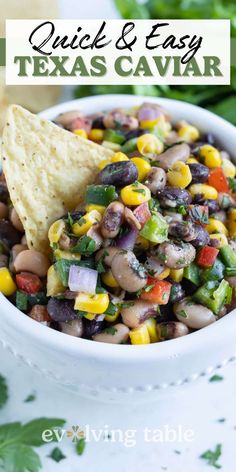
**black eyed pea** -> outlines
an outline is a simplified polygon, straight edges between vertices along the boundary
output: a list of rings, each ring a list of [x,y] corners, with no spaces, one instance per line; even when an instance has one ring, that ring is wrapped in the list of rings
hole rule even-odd
[[[149,172],[146,180],[143,184],[148,187],[151,192],[151,193],[155,195],[158,191],[163,189],[166,185],[167,178],[166,177],[166,172],[161,168],[157,167],[153,167]]]
[[[217,320],[213,312],[206,307],[202,305],[194,303],[190,298],[186,298],[179,302],[174,305],[174,312],[177,319],[183,323],[188,327],[192,329],[200,329],[205,327],[211,324]]]
[[[187,335],[189,333],[189,329],[188,328],[184,323],[180,322],[171,321],[169,322],[165,322],[158,324],[157,325],[157,330],[159,334],[161,340],[168,340],[173,339]]]
[[[106,128],[111,128],[113,129],[118,127],[123,129],[126,130],[133,130],[138,128],[139,124],[138,119],[130,115],[125,113],[123,110],[119,109],[115,109],[105,115],[103,119],[103,123]]]
[[[20,252],[16,257],[14,263],[14,268],[16,272],[29,272],[37,275],[40,277],[45,277],[50,266],[51,265],[49,259],[42,253],[33,249],[28,249]]]
[[[21,244],[17,244],[13,246],[11,252],[10,263],[9,267],[12,272],[16,272],[15,271],[14,263],[16,258],[20,252],[27,250],[27,245]]]
[[[6,204],[2,202],[0,202],[0,219],[5,219],[7,217],[8,213],[8,208]]]
[[[136,328],[145,321],[150,318],[157,315],[158,304],[146,301],[138,300],[136,301],[124,302],[124,309],[121,305],[121,315],[123,323],[130,328]]]
[[[166,269],[170,272],[165,265],[165,264],[160,261],[154,256],[148,256],[146,260],[144,264],[144,265],[146,269],[150,274],[153,277],[157,278],[166,271]]]
[[[118,234],[120,230],[123,221],[124,215],[124,205],[120,202],[116,201],[109,204],[104,213],[100,227],[100,229],[101,233],[104,238],[115,238]]]
[[[196,231],[196,236],[192,241],[191,239],[191,244],[195,247],[202,247],[209,244],[210,242],[210,237],[208,233],[203,227],[199,225],[195,225]]]
[[[196,255],[196,251],[192,244],[188,243],[183,243],[165,242],[160,244],[157,250],[156,255],[161,262],[164,262],[165,265],[171,269],[178,269],[186,267],[194,260]]]
[[[97,262],[100,260],[106,265],[106,266],[111,267],[111,264],[114,257],[119,251],[120,253],[120,248],[119,248],[112,246],[108,246],[110,247],[106,247],[103,249],[99,250],[96,254],[95,258]]]
[[[164,189],[159,192],[158,193],[158,198],[162,207],[167,208],[172,207],[170,208],[175,208],[178,206],[182,205],[186,206],[190,204],[192,200],[192,198],[190,194],[187,190],[178,188],[179,187],[170,187],[166,186]]]
[[[93,340],[99,342],[115,344],[119,344],[127,342],[129,337],[129,331],[130,331],[128,327],[121,323],[117,323],[117,324],[111,326],[107,328],[101,332],[96,334],[92,337]]]
[[[120,287],[128,292],[135,292],[141,289],[146,285],[147,281],[147,273],[144,267],[138,260],[132,251],[127,251],[121,250],[112,258],[111,269],[113,275]]]
[[[66,127],[74,120],[79,117],[81,117],[81,112],[78,110],[75,110],[63,113],[62,113],[56,118],[55,122],[59,124],[64,127]]]
[[[12,208],[10,212],[10,220],[12,224],[18,231],[23,232],[24,232],[24,228],[18,215],[15,209],[16,208]]]
[[[98,180],[103,184],[108,185],[113,185],[117,187],[123,187],[133,183],[138,179],[138,170],[136,165],[131,161],[122,161],[109,164],[100,172],[98,176]]]
[[[82,337],[83,335],[83,323],[81,318],[79,318],[66,322],[61,322],[59,323],[61,330],[61,332],[71,336],[78,337]]]
[[[158,155],[158,166],[165,170],[167,170],[172,167],[175,162],[180,161],[186,162],[190,155],[190,148],[188,144],[186,143],[180,143],[182,144],[177,144],[168,149],[164,152],[162,154]]]
[[[87,236],[91,238],[92,238],[95,243],[95,249],[96,251],[100,249],[102,245],[103,241],[103,239],[101,235],[100,229],[100,225],[96,224],[94,226],[93,224],[89,230],[88,229]]]

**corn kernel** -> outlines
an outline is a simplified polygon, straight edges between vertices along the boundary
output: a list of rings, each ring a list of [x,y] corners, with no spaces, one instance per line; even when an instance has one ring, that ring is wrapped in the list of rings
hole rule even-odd
[[[0,292],[2,292],[5,296],[9,296],[13,294],[17,289],[16,285],[8,268],[4,267],[3,267],[1,268],[0,269]]]
[[[189,190],[192,196],[193,197],[194,197],[198,194],[200,194],[202,195],[204,199],[212,199],[214,200],[218,198],[218,194],[217,190],[213,187],[206,184],[194,184],[190,186]]]
[[[106,159],[99,162],[101,163],[98,164],[98,168],[99,170],[103,170],[107,165],[111,164],[111,160]]]
[[[144,250],[148,250],[149,249],[149,245],[150,245],[149,241],[140,235],[139,234],[136,240],[136,243],[135,244],[140,247]]]
[[[218,233],[212,233],[214,234],[210,234],[210,238],[213,239],[217,239],[219,243],[219,246],[217,247],[224,247],[228,245],[228,240],[226,236],[226,235]]]
[[[76,298],[74,308],[75,310],[79,310],[84,311],[90,313],[102,314],[103,313],[107,310],[109,303],[109,297],[107,293],[98,294],[92,295],[86,293],[80,292]]]
[[[147,328],[151,343],[155,343],[160,341],[160,337],[157,330],[157,323],[155,319],[153,318],[149,318],[149,319],[144,322],[146,323],[144,323]]]
[[[192,177],[189,166],[185,164],[185,163],[181,161],[178,161],[173,164],[171,169],[169,169],[167,175],[167,179],[170,185],[175,186],[182,188],[182,189],[187,187],[190,183],[192,179]]]
[[[178,132],[178,136],[183,140],[189,143],[196,141],[200,136],[200,134],[197,128],[191,125],[185,124],[179,128]]]
[[[88,136],[90,140],[97,142],[99,142],[103,140],[104,134],[104,130],[102,129],[97,129],[93,128],[95,129],[91,129]]]
[[[59,250],[61,249],[56,249],[54,252],[54,256],[56,260],[64,259],[69,260],[79,260],[81,259],[81,255],[78,253],[73,253],[69,251]]]
[[[149,120],[144,120],[140,121],[140,127],[143,129],[150,129],[157,125],[159,121],[159,118],[155,118],[157,119]]]
[[[78,136],[79,136],[85,139],[88,139],[88,136],[87,132],[83,129],[76,129],[72,132],[75,134]]]
[[[114,143],[110,141],[103,141],[102,144],[102,146],[108,149],[110,149],[116,152],[117,150],[118,152],[121,148],[121,145],[117,143]]]
[[[120,314],[120,310],[116,305],[116,310],[114,314],[115,315],[106,315],[105,318],[106,321],[111,322],[111,323],[116,321]]]
[[[182,281],[184,273],[184,269],[182,268],[180,269],[171,269],[170,272],[170,277],[174,282],[178,283]]]
[[[61,219],[59,219],[52,224],[48,232],[48,237],[51,245],[54,243],[58,243],[58,242],[66,227],[65,221]]]
[[[97,223],[101,221],[102,217],[100,213],[96,210],[92,210],[84,215],[79,221],[73,224],[72,228],[72,232],[77,236],[81,236],[87,233],[87,232],[91,227],[92,225]]]
[[[236,174],[236,168],[234,164],[228,159],[222,159],[222,164],[221,162],[222,169],[226,178],[234,178]]]
[[[204,162],[204,164],[209,168],[213,168],[222,166],[221,165],[221,159],[220,152],[214,147],[210,145],[205,145],[201,147],[199,152],[200,158],[202,158]]]
[[[102,215],[103,215],[106,209],[106,207],[101,205],[93,204],[87,204],[85,207],[86,212],[88,212],[88,213],[94,210],[95,210],[101,214]]]
[[[210,234],[215,233],[220,233],[226,236],[228,235],[228,231],[225,225],[220,221],[213,218],[209,218],[209,222],[206,226],[206,229]]]
[[[145,179],[151,168],[151,165],[144,159],[138,157],[134,157],[130,159],[136,166],[138,171],[138,179],[139,181],[143,181]]]
[[[114,154],[111,159],[112,162],[117,162],[126,161],[130,159],[126,156],[127,155],[121,152],[118,152]]]
[[[126,186],[122,189],[120,194],[121,198],[125,205],[132,206],[136,206],[148,201],[151,197],[151,193],[149,189],[144,185],[138,182],[133,183],[133,184]]]
[[[164,145],[162,141],[156,136],[153,134],[145,134],[137,138],[137,147],[139,152],[143,155],[154,154],[154,153],[158,154],[162,153],[164,149]]]
[[[197,163],[198,165],[198,160],[194,157],[190,156],[186,162],[188,164],[193,164]]]
[[[101,278],[104,283],[105,284],[110,287],[115,288],[119,287],[119,285],[113,275],[111,269],[109,269],[109,270],[103,273],[102,274]]]
[[[229,234],[231,238],[235,238],[236,236],[236,209],[230,209],[228,213],[228,224]]]
[[[47,296],[51,296],[52,297],[60,294],[64,292],[65,290],[65,288],[62,283],[55,269],[54,265],[53,265],[48,269],[47,278]]]
[[[85,315],[84,313],[84,318],[85,318],[91,321],[95,319],[97,315],[96,313],[86,313]]]
[[[163,280],[168,277],[170,273],[170,269],[166,267],[156,278],[159,280]]]
[[[129,334],[131,342],[131,344],[135,345],[144,344],[150,344],[151,340],[150,341],[150,336],[146,325],[144,323],[137,328],[130,330]]]

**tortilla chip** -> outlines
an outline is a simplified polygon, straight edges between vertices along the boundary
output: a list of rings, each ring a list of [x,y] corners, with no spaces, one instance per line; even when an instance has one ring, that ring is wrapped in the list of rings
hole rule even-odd
[[[112,151],[60,128],[56,125],[37,116],[32,114],[18,105],[11,105],[8,110],[6,123],[3,133],[2,153],[3,167],[12,202],[23,224],[25,229],[28,246],[44,252],[48,252],[49,246],[47,234],[50,225],[68,211],[73,210],[82,199],[87,185],[93,181],[99,162],[105,159],[110,159],[114,153]]]

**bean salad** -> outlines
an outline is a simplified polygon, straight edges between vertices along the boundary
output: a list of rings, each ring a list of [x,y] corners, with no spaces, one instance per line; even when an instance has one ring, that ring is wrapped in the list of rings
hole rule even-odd
[[[28,249],[23,226],[11,202],[3,172],[0,176],[0,291],[28,317],[66,334],[95,341],[117,344],[148,344],[173,339],[210,325],[236,308],[236,168],[229,155],[217,142],[217,138],[210,133],[203,134],[192,124],[182,121],[173,123],[168,112],[157,104],[144,103],[130,110],[119,109],[87,116],[76,110],[61,114],[53,120],[60,127],[112,150],[111,158],[100,163],[92,185],[88,185],[83,201],[72,212],[63,215],[51,225],[48,234],[51,251],[50,257],[33,249]]]

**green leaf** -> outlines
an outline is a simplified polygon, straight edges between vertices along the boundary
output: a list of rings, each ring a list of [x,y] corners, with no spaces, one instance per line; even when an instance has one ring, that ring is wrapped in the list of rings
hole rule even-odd
[[[1,375],[0,376],[0,409],[5,405],[8,399],[8,389],[5,378]]]
[[[24,402],[27,403],[35,401],[36,397],[36,395],[34,394],[30,394],[25,398]]]
[[[115,0],[115,4],[122,17],[126,19],[149,19],[150,17],[149,12],[145,5],[144,4],[140,4],[137,0]]]
[[[216,374],[212,376],[209,380],[209,382],[216,382],[221,381],[225,378],[224,377]]]
[[[48,457],[49,457],[55,461],[56,463],[57,461],[57,463],[66,458],[66,457],[58,447],[57,447],[53,449]]]
[[[76,445],[76,451],[78,455],[82,455],[84,452],[86,445],[86,443],[85,438],[80,438],[82,439],[79,439]]]
[[[43,418],[36,419],[29,422],[22,426],[20,434],[20,442],[28,445],[38,447],[44,445],[45,443],[42,437],[42,433],[47,429],[52,429],[56,427],[58,428],[63,426],[66,420],[61,419],[51,418],[47,418],[41,417]]]
[[[32,448],[26,445],[20,444],[11,444],[0,450],[0,456],[2,463],[2,465],[4,472],[37,472],[41,469],[42,465],[39,457]]]
[[[215,450],[207,450],[199,457],[206,460],[208,464],[218,469],[222,468],[221,467],[221,465],[217,463],[218,460],[221,455],[222,451],[222,446],[221,444],[217,444]]]
[[[90,256],[91,255],[95,252],[96,248],[96,244],[94,240],[90,237],[85,235],[86,236],[82,236],[77,244],[72,248],[72,252],[74,253],[78,253],[86,256]]]

